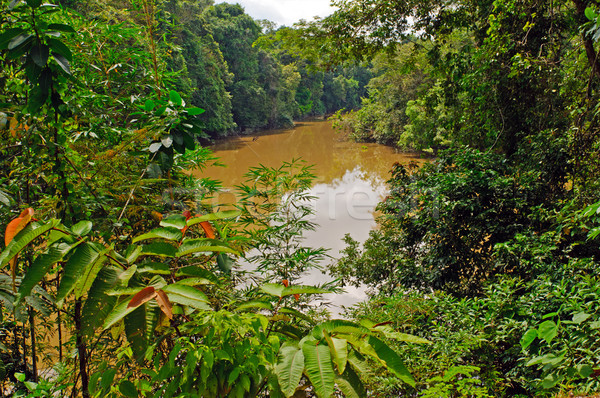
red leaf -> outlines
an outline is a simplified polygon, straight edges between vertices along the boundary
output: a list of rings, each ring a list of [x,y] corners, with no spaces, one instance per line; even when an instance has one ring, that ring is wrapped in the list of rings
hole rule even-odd
[[[135,295],[130,301],[127,307],[132,308],[138,307],[143,304],[158,296],[153,286],[150,286],[143,289]]]
[[[205,221],[200,223],[205,232],[207,237],[211,239],[214,239],[216,235],[214,230],[210,223],[207,221]]]
[[[31,221],[34,211],[32,208],[26,208],[20,215],[20,216],[12,220],[7,226],[5,232],[5,245],[7,246],[20,231]]]
[[[293,295],[297,302],[298,301],[299,301],[300,296],[298,295],[300,294],[295,294]]]
[[[285,280],[282,280],[282,284],[286,287],[290,286],[289,285],[289,281],[287,279],[283,279]]]
[[[167,295],[164,291],[160,290],[156,290],[156,299],[162,312],[171,320],[173,319],[172,306],[172,305],[169,300]]]
[[[5,245],[8,246],[8,245],[20,231],[24,229],[27,224],[31,221],[34,211],[32,208],[28,208],[21,212],[20,216],[12,220],[7,226],[5,232]],[[16,268],[18,253],[13,256],[13,257],[9,262],[11,270],[12,281],[13,291],[17,292],[16,291]]]

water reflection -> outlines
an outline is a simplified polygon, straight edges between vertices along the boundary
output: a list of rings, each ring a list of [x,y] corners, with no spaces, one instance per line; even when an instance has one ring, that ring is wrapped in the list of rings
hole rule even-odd
[[[252,167],[263,165],[277,168],[284,162],[300,158],[314,165],[316,180],[310,194],[316,197],[313,203],[315,213],[312,220],[320,226],[316,230],[305,234],[305,244],[313,247],[325,247],[330,249],[329,255],[336,259],[344,247],[343,237],[347,233],[359,242],[364,242],[375,223],[373,214],[376,204],[385,196],[387,189],[385,181],[389,178],[389,171],[395,162],[407,164],[411,162],[423,163],[423,160],[413,155],[400,153],[392,148],[372,143],[366,144],[350,142],[342,135],[335,132],[328,121],[304,122],[290,130],[273,130],[251,137],[238,137],[219,143],[212,148],[225,167],[213,167],[195,174],[202,177],[208,177],[222,181],[225,187],[233,187],[245,181],[243,175]],[[331,311],[337,314],[341,305],[350,306],[366,297],[363,289],[348,288],[347,293],[326,298],[335,306]],[[305,278],[304,283],[321,283],[330,279],[317,270]],[[231,192],[219,196],[219,200],[231,203],[234,199]]]

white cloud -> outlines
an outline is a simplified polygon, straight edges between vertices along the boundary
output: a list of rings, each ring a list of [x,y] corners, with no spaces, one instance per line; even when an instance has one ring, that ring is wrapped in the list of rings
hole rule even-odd
[[[224,2],[233,3],[238,3],[245,9],[246,13],[256,19],[267,19],[277,23],[279,25],[283,25],[290,26],[301,19],[311,20],[316,16],[323,17],[331,14],[335,9],[329,5],[330,0],[225,0],[218,0],[214,3],[220,3]]]

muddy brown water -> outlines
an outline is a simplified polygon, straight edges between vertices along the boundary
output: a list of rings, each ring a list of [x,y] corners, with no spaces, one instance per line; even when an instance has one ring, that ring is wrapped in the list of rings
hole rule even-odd
[[[361,243],[365,241],[370,230],[375,226],[374,211],[377,204],[386,194],[388,190],[386,183],[390,176],[389,172],[395,162],[406,164],[413,162],[420,164],[426,161],[417,155],[399,152],[393,148],[373,143],[357,143],[349,141],[345,135],[334,130],[330,121],[318,120],[298,123],[293,129],[264,131],[250,136],[234,137],[215,144],[211,149],[225,167],[212,166],[193,174],[199,177],[208,177],[221,181],[225,190],[217,199],[222,203],[234,202],[234,187],[245,180],[244,175],[250,167],[262,166],[277,167],[294,159],[302,159],[314,166],[315,182],[309,194],[316,197],[313,203],[314,215],[311,220],[319,224],[316,231],[306,233],[304,242],[307,246],[328,248],[330,257],[337,258],[344,247],[343,236],[348,234]],[[330,311],[335,314],[340,312],[342,306],[348,307],[367,297],[363,288],[347,288],[346,293],[327,297],[332,306]],[[304,277],[303,283],[320,283],[331,279],[317,270]]]

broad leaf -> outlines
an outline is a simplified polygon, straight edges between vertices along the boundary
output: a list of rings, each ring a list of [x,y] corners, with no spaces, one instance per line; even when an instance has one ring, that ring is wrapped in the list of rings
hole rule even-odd
[[[113,309],[108,315],[104,321],[103,325],[103,329],[106,330],[108,329],[121,320],[127,315],[135,310],[137,308],[128,307],[129,299],[127,299],[115,306]]]
[[[47,41],[50,47],[53,54],[59,54],[69,61],[72,61],[72,54],[70,49],[61,41],[57,39],[53,38],[49,38]]]
[[[64,72],[68,74],[69,75],[71,75],[70,64],[69,60],[62,55],[58,53],[53,53],[53,57],[54,59]]]
[[[169,265],[162,263],[151,262],[149,263],[145,263],[139,264],[137,268],[137,272],[141,274],[145,273],[159,275],[170,275],[171,271]]]
[[[169,93],[169,97],[171,102],[175,105],[177,106],[181,106],[182,104],[182,99],[178,92],[174,90],[171,90]]]
[[[237,310],[252,309],[263,309],[272,310],[273,308],[273,304],[269,302],[259,301],[248,301],[237,306],[236,308]]]
[[[11,221],[10,221],[5,230],[4,238],[5,242],[5,246],[8,246],[13,239],[20,231],[24,229],[26,225],[30,222],[33,216],[34,212],[33,208],[28,208],[20,213],[20,215]]]
[[[352,368],[351,366],[347,366],[344,372],[341,376],[336,376],[335,380],[337,385],[342,392],[346,398],[362,398],[368,396],[364,386],[359,377]]]
[[[331,293],[331,290],[321,288],[313,286],[295,285],[297,286],[286,287],[282,293],[282,297],[299,294],[320,294]]]
[[[71,26],[64,24],[57,23],[53,23],[48,25],[48,29],[50,30],[63,32],[70,33],[76,33],[75,29]]]
[[[304,355],[302,349],[296,345],[286,345],[282,347],[278,356],[279,360],[275,368],[275,372],[277,376],[281,390],[286,397],[291,397],[299,385],[304,369]]]
[[[334,362],[338,370],[338,374],[342,374],[346,367],[348,355],[348,344],[347,340],[343,339],[339,339],[331,336],[325,332],[324,335],[326,341],[328,345]]]
[[[204,113],[205,111],[204,109],[195,107],[196,108],[187,108],[186,110],[189,115],[194,116]]]
[[[136,294],[132,297],[128,304],[128,307],[134,307],[132,308],[138,307],[143,304],[155,298],[156,294],[155,288],[153,286],[149,286],[142,289]]]
[[[71,230],[75,235],[80,236],[84,236],[91,232],[93,225],[91,221],[82,221],[78,223],[71,227]]]
[[[102,326],[104,321],[112,310],[117,302],[117,297],[109,296],[107,293],[108,290],[114,287],[117,282],[119,270],[113,266],[102,267],[92,285],[87,293],[87,297],[82,310],[82,317],[83,333],[88,336],[93,335],[96,329]]]
[[[373,336],[369,336],[366,343],[374,350],[378,359],[397,377],[414,388],[415,385],[415,380],[403,363],[401,359],[396,352],[391,349],[387,344]]]
[[[21,282],[18,293],[17,304],[20,303],[23,298],[29,295],[34,286],[38,284],[44,277],[52,266],[63,259],[64,256],[74,248],[79,245],[80,241],[72,245],[63,243],[50,247],[47,253],[41,254],[38,256],[27,270]]]
[[[156,300],[162,312],[166,315],[168,319],[173,320],[172,306],[166,294],[163,290],[157,290],[156,293]]]
[[[98,259],[100,254],[91,244],[86,242],[78,246],[74,253],[68,259],[63,268],[63,274],[56,298],[57,304],[60,308],[64,299],[75,287],[75,285],[90,266]]]
[[[232,270],[235,263],[229,256],[223,253],[219,253],[217,256],[217,264],[220,270],[226,273],[227,274],[231,273],[231,269]]]
[[[158,228],[151,231],[145,234],[140,235],[133,239],[132,243],[136,243],[140,241],[151,239],[164,239],[174,241],[178,241],[182,239],[182,234],[181,230],[174,227],[164,227],[162,228]]]
[[[207,221],[212,221],[226,219],[234,218],[240,215],[242,211],[236,210],[230,210],[226,211],[218,212],[200,216],[191,218],[187,221],[187,225],[190,226]]]
[[[265,293],[276,297],[283,297],[282,295],[285,288],[286,287],[280,284],[268,283],[261,286],[260,285],[260,290]]]
[[[240,253],[230,247],[224,242],[218,240],[212,239],[201,239],[188,239],[183,242],[179,248],[176,255],[179,257],[195,253],[206,252],[224,252],[238,255]]]
[[[523,350],[530,346],[533,341],[537,338],[538,334],[537,329],[532,328],[527,331],[523,336],[520,341],[520,344]]]
[[[308,340],[303,343],[302,348],[304,356],[306,373],[310,381],[314,388],[316,395],[320,398],[328,398],[333,394],[334,390],[335,376],[331,359],[329,348],[326,343],[315,340]]]
[[[141,250],[140,255],[150,255],[162,257],[175,257],[178,249],[172,245],[166,242],[154,242],[149,244],[143,245]]]
[[[203,278],[208,280],[215,284],[219,283],[218,277],[212,272],[200,267],[196,266],[188,266],[180,269],[176,271],[175,276],[180,277],[185,276],[190,277],[194,277]]]
[[[76,298],[79,298],[86,294],[96,277],[103,265],[108,259],[107,254],[113,249],[109,248],[105,248],[99,245],[96,248],[99,254],[97,259],[85,269],[81,277],[75,284],[73,291]]]
[[[177,284],[166,285],[162,290],[167,294],[170,301],[179,304],[202,310],[212,310],[208,304],[209,300],[205,294],[199,290],[193,287]]]
[[[548,320],[540,324],[538,328],[538,337],[544,340],[549,344],[554,338],[558,333],[558,326],[554,321]]]

